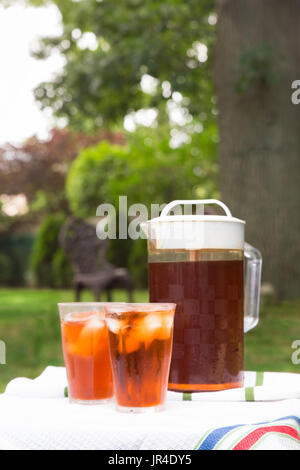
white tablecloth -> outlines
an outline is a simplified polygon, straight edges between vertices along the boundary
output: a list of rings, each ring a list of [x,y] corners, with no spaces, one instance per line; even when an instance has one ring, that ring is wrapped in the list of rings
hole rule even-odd
[[[42,379],[34,381],[27,379],[15,379],[7,388],[6,393],[0,395],[0,449],[77,449],[136,450],[140,449],[169,450],[191,450],[197,448],[209,447],[209,440],[204,436],[211,436],[216,427],[218,431],[214,436],[224,435],[225,430],[220,434],[221,427],[262,423],[280,419],[281,428],[286,430],[286,440],[270,432],[262,440],[260,448],[300,449],[300,387],[300,374],[273,374],[273,379],[279,383],[287,382],[289,391],[287,399],[279,399],[275,401],[209,401],[205,399],[198,401],[181,400],[179,393],[177,400],[172,393],[168,398],[165,411],[153,414],[125,414],[116,412],[114,403],[93,406],[70,404],[68,398],[64,398],[62,391],[65,384],[65,372],[63,368],[47,368]],[[223,439],[219,444],[219,448],[233,448],[233,444]],[[243,431],[238,437],[256,428],[242,426],[235,429]],[[290,397],[294,389],[296,398]],[[49,387],[45,387],[48,379]],[[271,422],[263,426],[271,426]]]

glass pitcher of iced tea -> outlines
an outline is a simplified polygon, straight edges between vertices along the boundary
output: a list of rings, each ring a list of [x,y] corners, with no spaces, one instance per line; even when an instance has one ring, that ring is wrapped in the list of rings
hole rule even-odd
[[[177,304],[175,315],[173,349],[168,386],[170,390],[181,392],[191,392],[221,390],[243,386],[244,350],[244,333],[254,327],[258,323],[260,285],[262,261],[260,252],[244,241],[245,222],[232,216],[227,206],[219,200],[172,201],[163,209],[161,216],[140,225],[148,240],[148,262],[150,302],[173,302]],[[225,215],[204,215],[205,204],[216,204],[225,211]],[[181,205],[190,209],[195,205],[196,213],[182,214]],[[169,214],[172,209],[174,215]]]

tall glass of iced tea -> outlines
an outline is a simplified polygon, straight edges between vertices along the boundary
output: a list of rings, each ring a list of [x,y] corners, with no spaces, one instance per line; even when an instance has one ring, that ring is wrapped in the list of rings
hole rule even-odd
[[[109,400],[113,397],[113,381],[109,355],[108,334],[103,307],[103,303],[58,303],[61,321],[62,342],[64,359],[67,373],[69,390],[68,390],[70,401],[85,404],[103,403]]]
[[[175,304],[169,303],[146,303],[144,304],[105,304],[106,318],[109,334],[110,354],[115,387],[115,393],[117,404],[117,410],[122,411],[136,412],[157,411],[163,409],[167,388],[172,346],[173,327]]]

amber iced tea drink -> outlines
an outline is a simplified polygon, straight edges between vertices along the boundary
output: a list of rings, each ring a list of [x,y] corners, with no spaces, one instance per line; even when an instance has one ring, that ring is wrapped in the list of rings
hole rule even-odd
[[[167,388],[172,346],[173,327],[175,304],[133,304],[105,306],[107,323],[109,334],[110,352],[118,411],[130,411],[135,412],[156,411],[162,409],[165,399]]]
[[[69,397],[71,401],[87,404],[103,403],[112,398],[113,394],[113,381],[109,355],[108,334],[102,303],[73,303],[71,304],[58,304],[61,320],[62,342],[64,359],[67,373],[69,390]]]

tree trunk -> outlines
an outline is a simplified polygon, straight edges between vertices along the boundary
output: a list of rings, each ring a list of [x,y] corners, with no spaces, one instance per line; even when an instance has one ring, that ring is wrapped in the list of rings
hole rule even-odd
[[[215,47],[214,74],[218,101],[220,140],[219,146],[220,164],[220,186],[223,201],[232,209],[233,215],[246,220],[246,240],[262,251],[263,258],[263,281],[272,283],[279,298],[292,298],[300,295],[300,105],[293,104],[291,100],[292,91],[291,85],[294,80],[300,79],[300,0],[219,0],[218,6],[217,42]],[[235,88],[242,76],[245,80],[243,90],[239,92]]]

